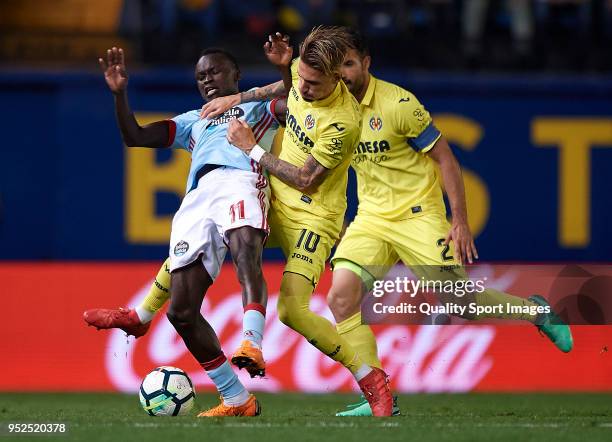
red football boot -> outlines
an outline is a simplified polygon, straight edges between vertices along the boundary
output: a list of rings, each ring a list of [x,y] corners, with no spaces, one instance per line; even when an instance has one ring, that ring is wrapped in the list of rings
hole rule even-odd
[[[128,309],[120,308],[118,309],[93,309],[85,311],[83,315],[84,320],[91,326],[95,326],[98,330],[103,329],[119,328],[124,331],[127,335],[132,335],[137,338],[143,336],[148,330],[150,326],[150,322],[143,324],[134,309]]]
[[[384,371],[378,368],[373,368],[371,372],[360,381],[358,383],[363,393],[371,408],[373,416],[392,416],[393,408],[393,398],[390,389],[387,375]]]

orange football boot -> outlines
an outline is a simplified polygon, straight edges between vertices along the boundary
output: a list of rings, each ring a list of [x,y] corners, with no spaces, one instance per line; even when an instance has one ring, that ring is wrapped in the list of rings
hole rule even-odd
[[[229,406],[224,404],[222,399],[219,405],[208,410],[202,412],[198,414],[198,417],[235,417],[239,416],[252,417],[260,415],[261,411],[261,407],[260,404],[253,394],[250,394],[248,400],[245,404],[238,406]]]
[[[143,324],[134,309],[128,309],[120,308],[118,309],[93,309],[85,311],[83,315],[84,320],[91,326],[95,326],[98,330],[103,329],[119,328],[124,331],[127,335],[132,335],[137,338],[143,336],[148,330],[150,326],[150,322]]]
[[[240,369],[245,368],[252,378],[256,376],[265,377],[265,363],[261,349],[260,349],[253,345],[251,341],[247,340],[243,340],[239,348],[234,353],[231,359],[231,363],[235,365]]]

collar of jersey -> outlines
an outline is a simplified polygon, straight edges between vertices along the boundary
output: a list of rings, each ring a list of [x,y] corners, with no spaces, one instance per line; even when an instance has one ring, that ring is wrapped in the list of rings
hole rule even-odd
[[[376,78],[372,75],[370,73],[368,87],[364,96],[360,104],[364,106],[370,106],[375,89]]]
[[[339,81],[336,87],[332,93],[327,97],[321,100],[314,101],[310,103],[312,107],[326,107],[334,101],[340,95],[342,91],[342,87],[341,85],[342,81]]]

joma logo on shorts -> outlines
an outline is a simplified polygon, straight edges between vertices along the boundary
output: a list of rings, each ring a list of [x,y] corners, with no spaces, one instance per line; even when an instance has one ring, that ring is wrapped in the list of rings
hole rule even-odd
[[[311,264],[313,264],[313,262],[311,258],[305,255],[303,255],[299,253],[293,253],[291,257],[292,258],[302,259],[303,260],[310,263]]]

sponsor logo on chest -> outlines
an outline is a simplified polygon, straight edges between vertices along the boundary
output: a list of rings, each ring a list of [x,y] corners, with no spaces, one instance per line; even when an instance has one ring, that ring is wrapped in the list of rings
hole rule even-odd
[[[245,113],[243,109],[239,107],[234,107],[220,115],[210,120],[206,127],[207,128],[217,126],[228,123],[232,120],[239,118],[245,115]]]
[[[289,135],[292,139],[304,152],[309,153],[314,145],[314,141],[306,134],[305,130],[301,127],[296,118],[293,114],[287,113],[286,124],[286,130],[289,130]],[[314,127],[314,117],[312,120],[312,127]],[[308,120],[308,117],[305,119]]]
[[[370,163],[377,164],[385,163],[391,159],[390,152],[391,146],[389,142],[383,139],[384,140],[360,141],[354,152],[352,160],[353,167],[363,163],[370,164]]]
[[[390,143],[386,140],[375,140],[373,141],[360,141],[354,153],[364,154],[365,153],[379,153],[386,152],[390,150]]]

